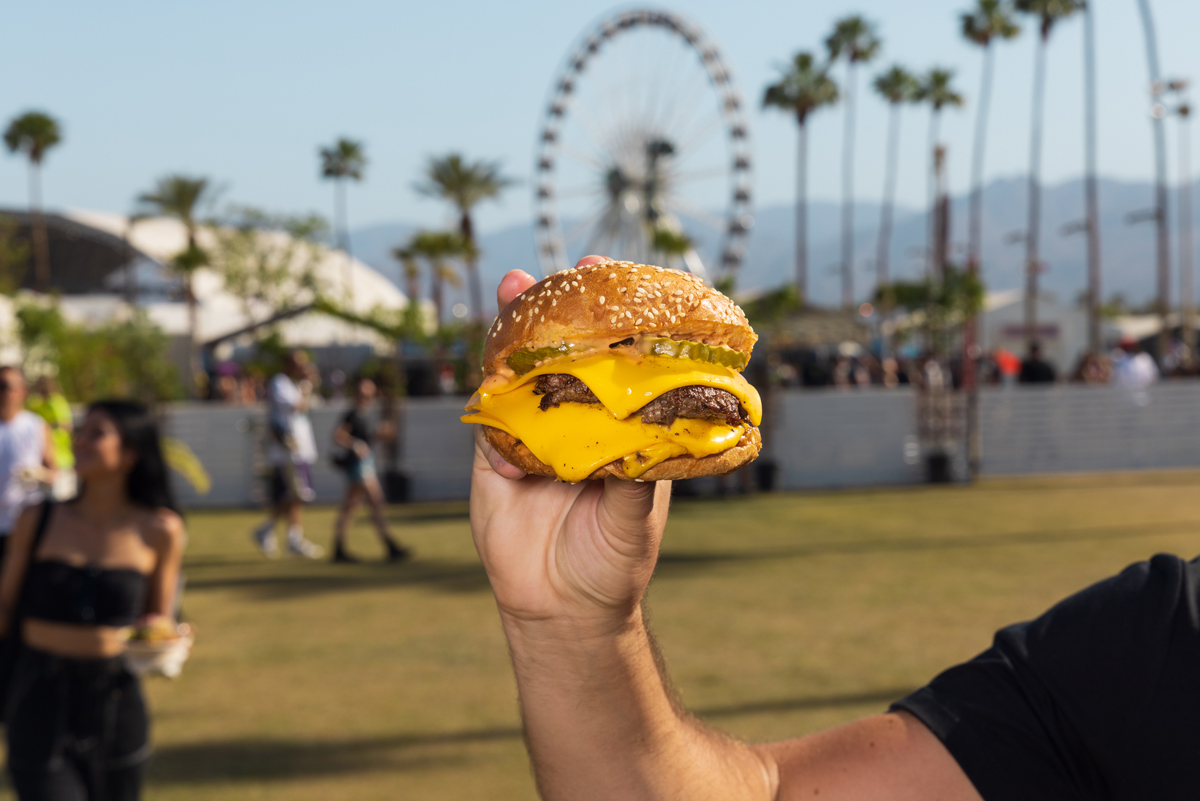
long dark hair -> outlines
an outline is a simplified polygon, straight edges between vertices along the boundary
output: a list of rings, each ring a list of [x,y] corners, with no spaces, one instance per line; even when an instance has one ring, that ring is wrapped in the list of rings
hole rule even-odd
[[[159,429],[157,421],[148,408],[141,403],[125,400],[101,400],[88,405],[88,413],[101,412],[113,420],[122,441],[122,447],[132,450],[137,457],[134,465],[127,478],[126,490],[129,500],[138,505],[150,508],[166,508],[176,512],[180,511],[170,484],[169,471],[163,454]]]

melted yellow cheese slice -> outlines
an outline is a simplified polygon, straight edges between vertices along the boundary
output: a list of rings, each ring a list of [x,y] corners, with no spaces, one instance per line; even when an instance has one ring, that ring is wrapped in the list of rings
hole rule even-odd
[[[545,374],[566,374],[574,376],[587,385],[605,407],[622,420],[666,392],[685,386],[700,385],[726,390],[739,399],[747,412],[751,423],[757,427],[761,422],[762,405],[759,393],[739,372],[724,366],[683,358],[646,355],[635,358],[619,352],[609,351],[574,360],[559,360],[540,366],[504,385],[479,392],[481,398],[511,392]]]
[[[561,480],[575,482],[585,480],[592,472],[616,460],[622,460],[627,476],[638,477],[655,464],[685,453],[700,457],[722,452],[737,445],[745,430],[744,426],[732,426],[678,417],[669,428],[661,425],[642,423],[638,418],[622,419],[603,405],[566,403],[543,412],[532,382],[525,381],[500,393],[480,393],[479,400],[470,407],[479,411],[461,418],[463,422],[487,425],[504,431],[523,442],[536,457],[552,468]]]

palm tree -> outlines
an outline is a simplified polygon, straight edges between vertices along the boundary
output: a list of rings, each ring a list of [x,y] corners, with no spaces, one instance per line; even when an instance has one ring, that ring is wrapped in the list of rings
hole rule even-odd
[[[198,305],[193,286],[193,277],[196,270],[208,262],[208,255],[197,243],[198,220],[197,216],[200,205],[212,199],[209,179],[176,174],[161,177],[152,190],[139,196],[138,201],[146,210],[158,216],[170,217],[182,223],[186,231],[187,243],[186,249],[173,258],[172,266],[182,279],[188,314],[189,338],[189,360],[192,374],[189,383],[193,393],[197,395],[201,367],[196,346],[198,323]]]
[[[346,289],[351,309],[354,305],[354,294],[351,257],[346,208],[345,180],[359,181],[363,179],[367,161],[362,143],[344,137],[338,139],[332,146],[319,148],[322,177],[333,180],[335,187],[335,223],[337,244],[347,255],[346,266]]]
[[[43,112],[29,111],[12,120],[4,135],[4,140],[10,152],[24,152],[30,162],[30,204],[35,262],[35,288],[40,292],[46,292],[50,285],[50,263],[48,237],[41,206],[41,166],[47,152],[62,141],[61,127],[54,118]]]
[[[933,234],[937,200],[936,193],[941,112],[946,106],[961,107],[964,103],[964,97],[951,86],[955,71],[941,68],[932,68],[921,82],[917,97],[918,101],[929,104],[931,111],[928,148],[930,156],[928,179],[928,192],[930,204],[930,219],[927,228],[927,240],[928,268],[932,274],[934,263],[933,254],[936,248]]]
[[[871,61],[881,48],[881,41],[876,34],[874,25],[860,15],[851,15],[837,21],[833,31],[825,41],[831,63],[844,57],[847,64],[846,71],[842,185],[843,201],[841,233],[842,287],[842,304],[844,308],[852,307],[854,298],[853,283],[854,254],[853,249],[854,183],[853,179],[854,151],[855,96],[857,64]]]
[[[442,326],[444,301],[444,285],[448,283],[456,287],[461,286],[461,278],[450,263],[456,259],[468,260],[475,256],[473,249],[460,233],[452,231],[423,231],[414,234],[404,249],[416,257],[424,259],[429,266],[431,281],[431,297],[435,310],[435,320],[438,327]]]
[[[393,248],[392,254],[395,259],[400,262],[405,283],[406,294],[408,295],[409,306],[407,310],[417,310],[420,294],[420,270],[417,264],[417,253],[409,246]]]
[[[451,203],[459,215],[459,233],[473,253],[465,262],[467,270],[473,319],[480,322],[483,318],[483,298],[477,260],[478,248],[471,214],[475,206],[484,200],[497,198],[501,192],[516,181],[501,175],[500,163],[481,161],[471,164],[458,153],[451,153],[442,157],[432,157],[427,162],[424,181],[416,184],[415,189],[421,194],[442,199]]]
[[[763,107],[772,107],[793,113],[797,120],[799,135],[798,140],[795,260],[795,285],[802,302],[807,296],[807,121],[810,114],[824,106],[836,103],[840,96],[836,82],[829,75],[829,64],[818,64],[811,53],[799,52],[794,56],[790,65],[782,70],[782,76],[778,82],[767,87],[764,94]]]
[[[1083,8],[1083,0],[1016,0],[1016,10],[1034,16],[1039,23],[1039,37],[1035,58],[1029,187],[1028,222],[1026,233],[1026,286],[1024,308],[1024,322],[1027,345],[1031,345],[1036,338],[1036,304],[1039,263],[1040,213],[1040,173],[1044,107],[1045,55],[1050,34],[1055,24]]]
[[[876,270],[876,284],[880,286],[889,284],[889,256],[898,162],[898,151],[900,128],[900,105],[916,100],[920,89],[920,84],[916,77],[899,65],[894,65],[887,71],[877,76],[874,82],[874,89],[890,104],[890,115],[887,145],[884,193],[881,214]]]
[[[1013,17],[1013,10],[1007,0],[976,0],[975,8],[961,15],[961,29],[963,37],[983,49],[983,64],[972,161],[970,215],[968,241],[968,269],[976,272],[981,257],[983,180],[987,122],[991,93],[994,51],[991,45],[995,39],[1011,40],[1021,32]]]

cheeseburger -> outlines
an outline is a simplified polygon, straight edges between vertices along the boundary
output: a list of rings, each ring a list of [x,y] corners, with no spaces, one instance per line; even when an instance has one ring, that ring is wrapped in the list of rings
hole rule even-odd
[[[568,483],[604,477],[648,481],[726,474],[757,458],[760,448],[761,401],[757,391],[741,376],[757,337],[736,304],[689,273],[624,262],[605,262],[559,272],[526,290],[502,311],[486,335],[482,384],[468,404],[463,422],[483,425],[483,435],[507,461],[531,474],[552,476]]]

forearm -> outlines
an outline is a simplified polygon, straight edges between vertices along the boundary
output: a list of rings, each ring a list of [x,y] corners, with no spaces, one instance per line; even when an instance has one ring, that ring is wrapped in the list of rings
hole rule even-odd
[[[688,799],[721,799],[725,801],[770,801],[778,781],[772,764],[749,748],[710,731],[676,710],[654,657],[654,650],[640,610],[622,624],[601,628],[562,622],[504,622],[514,663],[529,749],[542,796],[549,801]]]

